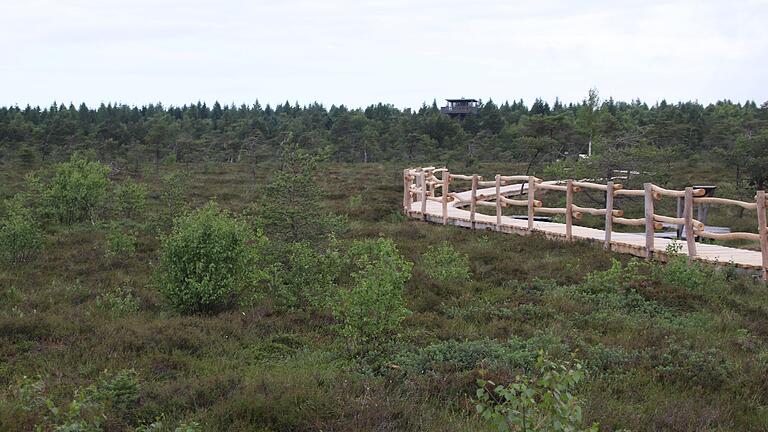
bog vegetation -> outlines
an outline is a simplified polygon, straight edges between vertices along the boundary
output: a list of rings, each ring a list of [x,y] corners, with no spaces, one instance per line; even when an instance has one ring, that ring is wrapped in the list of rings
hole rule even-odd
[[[429,105],[414,113],[379,105],[361,111],[318,107],[191,107],[0,109],[0,184],[0,430],[114,431],[505,430],[763,430],[768,428],[768,305],[765,286],[732,268],[692,264],[671,250],[668,264],[630,259],[581,242],[566,244],[539,238],[475,232],[405,220],[399,210],[402,197],[402,164],[378,163],[386,159],[441,157],[473,164],[477,173],[518,172],[600,176],[620,162],[671,185],[716,181],[736,192],[761,183],[761,167],[705,156],[729,144],[758,149],[766,126],[765,106],[723,103],[712,106],[602,102],[593,94],[580,105],[486,104],[463,124],[440,116]],[[599,155],[586,160],[565,157],[591,139]],[[673,162],[680,143],[694,158]],[[509,162],[486,163],[486,156]]]

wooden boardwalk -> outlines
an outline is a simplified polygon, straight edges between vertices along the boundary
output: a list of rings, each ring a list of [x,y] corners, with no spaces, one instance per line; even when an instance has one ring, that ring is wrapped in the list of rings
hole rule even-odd
[[[410,207],[405,209],[409,217],[424,220],[428,222],[458,226],[475,229],[497,231],[522,235],[539,233],[551,239],[567,241],[566,223],[534,221],[531,230],[528,220],[515,218],[508,216],[501,216],[499,226],[497,216],[467,210],[473,201],[473,195],[487,201],[496,201],[496,187],[480,188],[474,190],[460,191],[450,194],[452,198],[445,208],[439,197],[427,198],[425,204],[421,198],[425,195],[417,192],[411,194],[413,200],[406,200]],[[763,270],[763,258],[761,252],[705,243],[696,243],[694,259],[718,265],[734,265],[739,268],[751,270]],[[648,257],[646,233],[625,233],[612,231],[610,238],[610,249],[620,253],[626,253],[641,257]],[[606,237],[605,230],[584,227],[573,224],[571,228],[571,239],[589,241],[603,245]],[[653,257],[663,261],[667,260],[667,248],[674,240],[663,238],[653,238]],[[505,197],[511,197],[527,194],[528,183],[518,183],[499,187],[500,194]],[[684,255],[688,252],[684,246],[679,253]],[[554,184],[563,182],[542,182],[538,184]],[[685,246],[685,240],[676,242]],[[444,210],[448,215],[444,219]]]

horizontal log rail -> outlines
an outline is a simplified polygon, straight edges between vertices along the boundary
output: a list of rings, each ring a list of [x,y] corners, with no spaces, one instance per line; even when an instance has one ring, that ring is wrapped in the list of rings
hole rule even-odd
[[[619,190],[615,190],[613,196],[634,196],[645,197],[645,191],[643,190],[621,189]],[[657,191],[653,191],[652,195],[653,199],[658,201],[662,198],[662,194]]]
[[[582,213],[587,214],[594,216],[605,216],[609,210],[605,209],[589,208],[573,205],[573,209]],[[612,210],[612,215],[617,217],[621,217],[625,214],[623,210],[617,209],[619,210]]]
[[[509,207],[527,207],[527,227],[521,228],[529,232],[540,230],[542,225],[535,224],[535,215],[540,214],[565,215],[565,240],[572,240],[573,220],[581,220],[584,215],[605,217],[604,248],[609,249],[620,241],[612,240],[613,224],[645,227],[644,257],[651,258],[655,250],[654,231],[663,229],[664,224],[684,226],[686,234],[687,254],[691,260],[698,257],[695,237],[724,241],[740,240],[760,242],[760,268],[764,280],[768,279],[768,223],[766,219],[765,191],[758,191],[753,202],[725,198],[705,197],[706,189],[688,187],[683,190],[668,189],[647,182],[642,189],[624,189],[622,184],[609,181],[605,184],[582,180],[545,181],[532,175],[495,175],[494,180],[485,180],[479,175],[452,174],[446,167],[422,167],[403,170],[403,206],[407,214],[427,220],[427,202],[441,203],[442,224],[447,224],[449,220],[468,221],[472,228],[476,228],[478,222],[477,207],[496,208],[494,227],[498,230],[510,224],[509,219],[504,223],[502,209]],[[694,205],[729,205],[757,211],[757,233],[743,232],[720,233],[707,231],[705,224],[692,217]],[[614,198],[623,196],[644,197],[644,217],[636,218],[624,217],[624,210],[614,208]],[[583,207],[573,203],[574,195],[585,189],[602,191],[606,197],[606,208]],[[685,205],[681,217],[671,217],[654,212],[654,203],[666,197],[676,198]],[[564,192],[566,196],[566,207],[545,207],[540,199],[536,199],[536,194],[548,191]],[[458,181],[470,181],[471,189],[459,192],[451,191],[451,183]],[[458,209],[469,205],[469,217],[453,214],[451,209]],[[511,197],[526,195],[527,199]],[[487,214],[479,220],[488,221]]]
[[[696,197],[692,199],[694,204],[716,204],[733,205],[741,207],[748,210],[757,210],[757,204],[736,200],[723,198],[709,197]]]
[[[454,174],[450,174],[450,179],[453,180],[466,180],[471,181],[473,180],[473,176],[461,175]],[[478,176],[477,177],[478,179],[482,179],[482,177]]]
[[[573,181],[572,184],[576,187],[588,189],[594,189],[603,191],[607,191],[607,185],[598,184],[589,182]],[[624,187],[620,184],[614,184],[613,187],[614,190],[620,190]]]
[[[695,235],[706,238],[717,240],[741,240],[760,241],[760,235],[755,233],[742,232],[720,233],[709,232],[705,230],[695,230]]]
[[[646,218],[631,218],[617,217],[613,217],[611,222],[618,224],[630,226],[646,226]],[[659,230],[663,228],[663,224],[660,222],[654,223],[654,229]]]
[[[655,214],[653,216],[654,220],[659,222],[678,225],[682,225],[686,223],[686,218],[681,218],[671,217]],[[691,219],[690,221],[695,231],[700,231],[704,230],[704,223],[694,219]]]
[[[564,215],[567,213],[567,208],[537,207],[535,209],[536,214],[537,213],[545,214]],[[579,212],[578,215],[575,215],[577,219],[581,219],[581,215]]]
[[[556,191],[566,192],[568,188],[564,185],[552,184],[538,184],[537,189]],[[574,192],[580,192],[581,188],[577,186],[576,185],[573,189]]]
[[[520,200],[510,199],[500,195],[499,199],[505,207],[508,206],[528,206],[528,200]],[[539,200],[534,200],[533,204],[535,208],[536,207],[541,207],[543,203]]]
[[[674,197],[685,197],[685,191],[679,191],[666,189],[652,184],[652,190],[658,193],[663,196]],[[705,189],[692,189],[693,197],[701,197],[705,195],[706,191]]]
[[[543,182],[542,181],[542,180],[533,176],[523,175],[509,176],[505,176],[501,175],[500,178],[501,182],[508,181],[506,182],[517,181],[521,181],[526,182],[530,180],[532,180],[537,183]]]

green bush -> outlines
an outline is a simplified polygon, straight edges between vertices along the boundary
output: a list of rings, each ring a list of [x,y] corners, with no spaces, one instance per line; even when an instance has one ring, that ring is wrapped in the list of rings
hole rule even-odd
[[[176,219],[171,233],[161,239],[160,261],[158,271],[159,286],[162,293],[173,308],[182,313],[211,312],[234,302],[256,274],[256,258],[262,242],[261,235],[253,232],[247,224],[212,202],[201,208]]]
[[[662,349],[652,359],[655,372],[660,380],[666,382],[677,382],[709,389],[716,390],[729,381],[736,371],[736,365],[726,357],[724,353],[717,349],[698,350],[691,346],[690,341],[678,341],[674,336],[665,339]]]
[[[135,255],[137,239],[133,233],[125,232],[116,224],[111,224],[108,229],[105,236],[106,240],[105,254],[107,258],[118,257],[126,257]]]
[[[5,261],[13,263],[19,263],[27,261],[42,249],[43,243],[43,234],[31,210],[23,205],[19,195],[4,202],[3,216],[0,220],[0,257]]]
[[[424,268],[427,275],[434,280],[443,281],[457,281],[461,282],[469,280],[471,273],[468,256],[458,252],[447,242],[443,242],[439,247],[432,248],[425,253],[423,257]]]
[[[323,251],[318,251],[305,242],[284,244],[271,244],[269,262],[273,263],[270,268],[268,282],[270,293],[279,306],[289,308],[307,308],[322,309],[329,305],[336,289],[336,282],[341,269],[341,255],[334,249]]]
[[[178,171],[166,175],[162,177],[163,188],[160,196],[161,206],[161,216],[163,224],[167,227],[171,225],[174,218],[178,217],[184,211],[186,204],[184,200],[184,193],[189,180],[188,174]]]
[[[363,199],[362,195],[358,194],[359,195],[353,195],[349,197],[348,206],[351,209],[357,209],[363,206]]]
[[[533,305],[525,305],[527,304],[518,305],[512,310],[487,299],[478,298],[468,301],[465,300],[458,304],[449,306],[442,307],[442,310],[449,319],[461,319],[466,321],[487,322],[497,319],[509,319],[519,315],[521,308],[525,309],[536,307]]]
[[[659,280],[670,285],[683,288],[689,291],[699,291],[719,282],[724,282],[723,277],[715,271],[712,266],[706,266],[699,262],[689,262],[688,257],[679,253],[682,247],[681,243],[673,242],[668,245],[666,250],[667,256],[667,263],[653,266],[653,276]]]
[[[44,209],[60,223],[69,224],[89,220],[93,221],[96,216],[96,210],[103,204],[106,197],[109,183],[108,174],[110,169],[102,164],[88,159],[77,152],[71,156],[69,161],[56,165],[54,176],[50,183],[42,188]]]
[[[104,293],[97,296],[95,303],[96,307],[106,312],[115,317],[124,316],[137,312],[139,309],[138,299],[132,294],[127,284],[123,284],[110,291]]]
[[[134,423],[136,409],[138,405],[140,387],[136,372],[132,370],[122,370],[115,373],[104,372],[99,380],[87,387],[77,389],[68,403],[59,404],[50,396],[44,379],[23,377],[14,389],[15,404],[23,410],[35,413],[38,418],[36,430],[57,431],[103,431],[107,422],[124,430]]]
[[[116,187],[114,196],[115,208],[119,217],[132,218],[143,213],[146,207],[147,189],[144,185],[131,180],[128,180]]]
[[[280,169],[273,174],[263,193],[258,211],[258,216],[267,236],[272,239],[289,243],[294,242],[307,242],[314,245],[323,242],[329,235],[343,231],[347,225],[345,219],[331,214],[324,209],[321,202],[323,191],[318,185],[320,157],[309,153],[289,141],[280,148]]]
[[[506,342],[485,338],[484,339],[460,341],[452,340],[443,341],[432,344],[412,352],[402,352],[395,357],[394,362],[407,372],[418,374],[428,373],[433,374],[444,373],[448,374],[484,368],[494,368],[510,370],[522,369],[532,366],[538,352],[525,341],[513,338]]]
[[[585,377],[582,364],[566,362],[558,364],[548,360],[541,353],[537,359],[535,373],[530,376],[518,375],[513,382],[507,385],[497,385],[490,381],[478,380],[476,408],[481,417],[496,427],[497,431],[554,431],[567,432],[583,431],[598,432],[598,424],[582,430],[583,415],[580,401],[573,394]]]
[[[340,290],[338,300],[334,306],[334,316],[341,321],[341,331],[343,335],[362,342],[373,341],[396,330],[402,321],[410,312],[406,307],[403,295],[404,284],[411,276],[412,264],[401,256],[392,240],[381,238],[374,240],[355,241],[348,250],[348,256],[354,269],[352,276],[353,282],[350,288]]]

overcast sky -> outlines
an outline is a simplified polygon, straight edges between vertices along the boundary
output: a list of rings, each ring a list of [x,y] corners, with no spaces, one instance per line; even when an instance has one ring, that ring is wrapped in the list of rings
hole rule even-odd
[[[422,102],[462,96],[503,101],[523,98],[529,105],[536,97],[578,102],[595,86],[602,96],[626,101],[637,98],[647,102],[697,100],[706,104],[722,99],[768,101],[768,0],[690,1],[643,1],[385,0],[248,1],[180,0],[73,1],[69,0],[0,0],[0,105],[49,105],[52,101],[94,104],[105,102],[182,104],[199,100],[242,103],[318,102],[356,107],[383,101],[401,107],[418,107]]]

